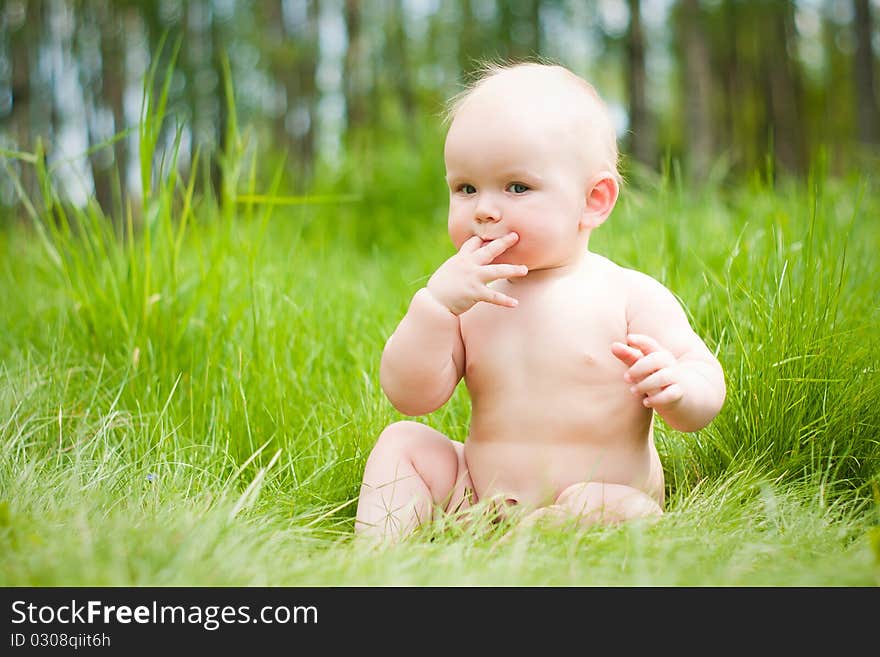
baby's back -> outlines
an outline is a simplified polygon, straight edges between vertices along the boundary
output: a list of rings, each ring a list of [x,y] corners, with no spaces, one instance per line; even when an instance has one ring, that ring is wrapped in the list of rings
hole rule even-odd
[[[498,289],[520,300],[516,310],[480,303],[460,317],[466,356],[465,381],[472,399],[472,423],[464,451],[478,497],[496,494],[537,505],[549,503],[566,487],[580,481],[602,481],[632,485],[662,499],[662,472],[653,443],[652,412],[641,405],[622,378],[626,368],[611,352],[611,342],[626,341],[626,277],[623,270],[602,257],[591,253],[581,268],[569,275],[552,277],[552,272],[539,272],[513,284],[499,280]]]

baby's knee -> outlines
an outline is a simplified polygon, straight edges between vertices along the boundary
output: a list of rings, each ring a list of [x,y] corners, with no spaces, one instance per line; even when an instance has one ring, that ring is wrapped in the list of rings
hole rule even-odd
[[[386,427],[379,436],[371,454],[387,454],[402,455],[411,451],[420,439],[420,432],[425,426],[412,421],[398,421]]]

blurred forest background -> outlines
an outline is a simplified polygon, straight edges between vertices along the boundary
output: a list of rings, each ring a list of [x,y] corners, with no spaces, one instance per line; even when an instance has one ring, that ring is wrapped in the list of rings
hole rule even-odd
[[[21,214],[16,179],[32,199],[38,192],[33,168],[14,154],[34,152],[40,138],[60,189],[76,204],[93,198],[112,216],[141,193],[137,130],[145,75],[157,56],[160,79],[178,43],[163,143],[168,146],[180,132],[179,166],[186,170],[197,151],[207,158],[205,185],[220,186],[230,115],[224,89],[224,67],[229,64],[238,124],[254,134],[264,174],[283,161],[284,191],[303,193],[347,179],[343,171],[360,170],[359,186],[377,185],[371,172],[391,178],[412,175],[406,157],[394,161],[389,148],[432,163],[429,202],[445,203],[442,173],[442,108],[482,59],[546,58],[563,64],[591,81],[610,104],[619,134],[625,172],[662,170],[674,161],[693,180],[739,181],[757,171],[804,176],[821,152],[831,174],[876,171],[880,129],[877,92],[880,4],[875,0],[265,0],[250,2],[229,0],[0,0],[0,158],[0,212],[8,218]]]

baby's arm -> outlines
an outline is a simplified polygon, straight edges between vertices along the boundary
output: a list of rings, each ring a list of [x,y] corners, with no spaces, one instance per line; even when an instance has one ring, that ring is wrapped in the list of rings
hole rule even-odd
[[[472,237],[433,274],[427,285],[416,293],[405,316],[385,345],[380,367],[380,382],[388,398],[400,412],[411,416],[427,414],[442,406],[450,397],[464,373],[465,351],[460,330],[459,315],[481,301],[514,308],[517,301],[487,286],[489,282],[506,277],[523,276],[528,273],[526,266],[490,263],[518,240],[518,235],[511,233],[484,246],[480,237]]]
[[[645,405],[654,408],[670,426],[681,431],[696,431],[706,426],[720,411],[727,393],[722,366],[692,329],[681,306],[670,291],[651,277],[628,269],[625,273],[628,279],[627,302],[628,344],[616,343],[612,346],[613,354],[630,367],[624,376],[633,393],[643,398]]]
[[[380,364],[380,381],[386,395],[397,410],[411,416],[427,414],[442,406],[450,397],[463,374],[464,360],[464,348],[460,332],[459,318],[435,300],[427,288],[422,288],[414,296],[406,314],[386,343]]]

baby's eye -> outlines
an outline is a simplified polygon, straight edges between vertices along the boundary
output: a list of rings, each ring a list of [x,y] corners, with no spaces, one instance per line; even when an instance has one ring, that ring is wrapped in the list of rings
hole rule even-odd
[[[529,188],[527,185],[520,183],[511,183],[507,188],[515,194],[522,194],[529,190]]]
[[[458,191],[468,195],[476,193],[476,189],[473,185],[465,183],[458,187]]]

